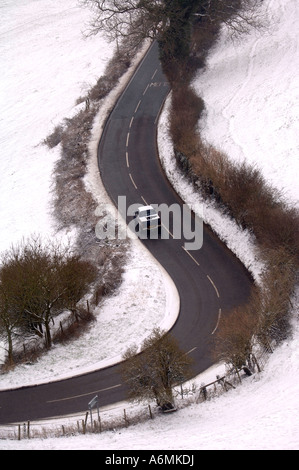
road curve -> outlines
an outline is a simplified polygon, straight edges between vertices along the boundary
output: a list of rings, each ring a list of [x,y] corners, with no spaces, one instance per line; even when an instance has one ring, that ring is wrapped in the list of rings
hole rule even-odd
[[[176,203],[182,206],[183,202],[169,183],[160,165],[156,144],[157,119],[164,101],[169,91],[169,85],[162,71],[158,56],[158,46],[154,43],[111,114],[107,123],[99,148],[98,154],[100,173],[107,192],[116,205],[119,196],[125,195],[127,199],[127,207],[131,204],[165,204],[169,207]],[[165,240],[143,240],[144,244],[171,276],[179,292],[181,305],[179,317],[171,332],[177,337],[185,351],[191,351],[195,361],[195,372],[200,373],[213,363],[209,351],[209,343],[220,317],[232,308],[245,302],[248,298],[251,287],[251,278],[241,263],[211,231],[208,227],[204,226],[202,249],[187,252],[183,247],[186,240],[182,238]]]
[[[157,119],[164,101],[169,91],[169,86],[159,63],[157,45],[154,43],[145,57],[111,113],[105,127],[98,149],[99,168],[103,182],[110,197],[116,204],[119,196],[126,196],[128,206],[132,203],[183,204],[164,174],[159,161],[156,144]],[[212,364],[209,342],[222,314],[247,300],[251,290],[251,278],[241,263],[211,231],[208,227],[204,226],[202,249],[195,251],[187,251],[183,248],[185,240],[171,237],[167,240],[143,240],[144,244],[171,276],[178,290],[180,297],[180,314],[171,332],[176,336],[184,350],[195,359],[194,374],[202,372]],[[119,366],[117,365],[76,377],[46,384],[9,390],[0,392],[0,424],[30,421],[63,415],[86,412],[88,402],[97,394],[102,406],[123,400],[126,396],[125,386],[120,383]]]

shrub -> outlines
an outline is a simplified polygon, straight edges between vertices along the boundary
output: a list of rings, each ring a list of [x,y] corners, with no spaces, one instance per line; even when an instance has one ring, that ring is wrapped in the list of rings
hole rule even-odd
[[[267,344],[273,340],[279,342],[287,337],[290,331],[290,325],[289,321],[290,317],[292,304],[291,301],[295,289],[297,278],[298,261],[289,251],[283,247],[272,249],[268,249],[264,254],[267,264],[262,280],[262,285],[257,298],[259,317],[258,336],[262,344]]]
[[[243,228],[254,234],[261,255],[267,266],[263,278],[263,287],[251,302],[251,307],[261,319],[255,332],[262,343],[268,344],[273,339],[285,338],[289,330],[290,301],[296,281],[296,273],[299,263],[299,214],[297,209],[289,207],[280,192],[267,183],[261,172],[256,165],[251,165],[245,162],[237,163],[231,161],[227,155],[201,142],[198,120],[204,109],[204,103],[195,94],[187,81],[180,80],[184,63],[178,68],[177,77],[172,74],[173,91],[170,115],[170,133],[173,143],[175,156],[180,168],[206,199],[211,198]],[[193,55],[203,60],[217,35],[219,30],[219,23],[215,24],[215,29],[210,24],[206,31],[200,22],[194,25],[194,40]],[[237,12],[241,5],[236,5]],[[236,317],[241,316],[238,311]]]
[[[180,86],[173,89],[172,94],[172,105],[170,117],[170,133],[176,149],[184,154],[188,156],[193,153],[197,146],[198,141],[197,132],[198,121],[204,109],[204,105],[203,100],[196,95],[192,88]]]
[[[121,364],[121,372],[124,380],[128,387],[128,396],[130,400],[142,401],[155,399],[158,406],[165,407],[173,407],[173,386],[182,383],[191,376],[192,359],[185,353],[181,349],[176,339],[169,333],[164,332],[157,328],[153,330],[150,337],[145,340],[142,345],[142,353],[137,355],[137,348],[133,347],[127,350],[123,357],[124,361]]]
[[[223,315],[218,328],[212,341],[213,345],[213,353],[215,360],[222,361],[231,367],[237,372],[245,366],[251,367],[253,357],[257,363],[254,353],[255,336],[258,320],[258,316],[252,307],[252,304],[249,304],[236,308],[227,315]]]
[[[51,149],[58,145],[61,141],[63,134],[64,130],[62,125],[57,125],[59,126],[56,126],[53,132],[45,139],[44,140],[44,144],[48,146]]]
[[[19,334],[25,337],[29,335],[37,335],[44,339],[46,348],[51,347],[52,343],[51,325],[55,316],[64,311],[76,312],[77,304],[87,292],[91,284],[95,279],[97,271],[94,265],[89,262],[82,260],[80,256],[71,251],[69,247],[62,247],[49,242],[46,246],[37,238],[33,238],[15,247],[13,247],[2,256],[0,272],[0,321],[1,333],[5,336],[9,344],[8,355],[11,362],[13,354],[12,346],[12,333],[18,328]]]

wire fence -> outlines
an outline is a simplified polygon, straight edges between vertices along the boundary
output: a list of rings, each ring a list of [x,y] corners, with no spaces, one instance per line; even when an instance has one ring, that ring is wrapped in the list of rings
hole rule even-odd
[[[82,434],[97,433],[101,433],[107,431],[112,431],[155,419],[160,415],[165,413],[156,404],[140,405],[125,403],[116,406],[112,408],[102,408],[98,407],[96,397],[90,403],[91,405],[85,414],[70,415],[53,419],[34,421],[29,421],[5,425],[0,425],[0,439],[20,440],[24,439],[45,438],[49,438]],[[244,381],[248,376],[260,372],[243,367],[240,371],[231,370],[220,376],[217,375],[215,380],[207,384],[201,384],[199,387],[193,383],[189,384],[182,384],[174,388],[175,408],[166,412],[176,411],[193,404],[198,404],[210,400],[234,389]],[[266,358],[266,356],[260,363],[259,371],[263,368]]]

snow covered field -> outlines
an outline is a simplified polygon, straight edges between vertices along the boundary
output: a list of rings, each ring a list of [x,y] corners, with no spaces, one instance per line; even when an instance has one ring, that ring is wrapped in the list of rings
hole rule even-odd
[[[100,37],[84,41],[81,32],[87,17],[87,12],[78,8],[75,0],[67,0],[62,3],[49,0],[36,1],[32,0],[4,0],[0,6],[1,114],[0,118],[1,128],[0,132],[1,152],[0,168],[1,198],[0,214],[1,224],[0,251],[7,249],[11,243],[16,243],[35,232],[47,236],[53,236],[53,226],[50,213],[51,187],[51,175],[54,163],[59,155],[59,147],[50,151],[41,144],[57,124],[74,112],[75,100],[85,92],[103,72],[106,64],[113,51]]]
[[[263,2],[263,13],[265,29],[261,35],[258,31],[245,38],[239,43],[233,43],[224,32],[221,42],[210,55],[208,62],[208,69],[195,80],[194,86],[199,95],[204,99],[207,110],[206,118],[200,123],[201,134],[208,142],[227,153],[231,158],[256,164],[261,170],[267,181],[280,190],[291,204],[299,206],[299,186],[298,182],[299,166],[299,136],[299,88],[298,69],[299,57],[298,34],[298,23],[299,7],[298,2],[287,0],[268,0]],[[221,76],[221,85],[218,81]]]
[[[7,0],[0,5],[1,116],[0,136],[2,155],[0,162],[1,200],[0,210],[1,220],[0,251],[33,232],[48,236],[56,235],[49,210],[51,199],[51,174],[54,163],[59,156],[59,148],[50,151],[40,143],[62,119],[75,112],[74,103],[102,73],[113,51],[100,36],[83,41],[81,34],[88,13],[78,7],[75,0],[65,0],[62,5],[50,0]],[[200,124],[207,140],[225,151],[234,158],[255,159],[267,178],[285,191],[289,201],[296,204],[299,199],[299,190],[296,178],[298,171],[298,38],[299,14],[296,0],[265,0],[262,5],[269,23],[268,32],[262,36],[253,33],[235,45],[226,40],[217,46],[210,56],[207,70],[196,78],[195,87],[206,102],[207,116]],[[299,443],[298,325],[294,317],[294,337],[283,345],[271,356],[266,369],[260,376],[248,378],[243,386],[203,405],[195,405],[170,416],[161,416],[154,420],[116,433],[55,439],[24,441],[0,441],[0,449],[286,449],[298,449]],[[90,334],[67,348],[58,346],[34,365],[18,366],[14,372],[1,377],[0,388],[4,388],[38,382],[87,370],[117,359],[129,343],[149,333],[153,325],[171,325],[170,311],[174,311],[173,297],[175,290],[161,269],[147,254],[143,254],[149,278],[140,280],[141,270],[137,269],[138,244],[134,244],[123,284],[117,294],[100,306],[98,320]],[[249,235],[238,230],[211,207],[204,207],[205,217],[258,278],[260,265],[255,255]],[[165,124],[168,116],[164,113],[160,123],[159,143],[162,160],[179,191],[192,203],[194,195],[185,182],[178,178],[167,157],[170,149]],[[148,296],[148,305],[140,311],[137,285],[145,287],[148,282],[159,295],[154,298]],[[199,383],[214,380],[218,369],[212,369],[198,379]]]

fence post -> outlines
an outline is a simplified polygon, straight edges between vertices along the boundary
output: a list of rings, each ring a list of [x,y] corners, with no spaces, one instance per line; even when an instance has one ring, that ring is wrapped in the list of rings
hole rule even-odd
[[[239,370],[236,368],[235,368],[237,375],[239,379],[239,382],[242,383],[241,377],[239,373]]]
[[[86,413],[85,420],[82,420],[83,434],[86,434],[87,421],[89,412],[87,411]]]
[[[148,406],[149,410],[150,418],[153,419],[151,408],[150,403]]]
[[[83,431],[84,435],[86,433],[87,423],[88,416],[89,412],[87,411],[86,413],[84,425],[84,433]]]
[[[21,426],[19,423],[18,428],[18,440],[21,440]]]
[[[82,431],[84,435],[85,433],[85,423],[83,419],[82,420]]]
[[[253,360],[257,367],[259,374],[261,371],[261,369],[257,360],[254,354],[252,355],[253,359]]]
[[[222,379],[219,375],[216,375],[216,376],[218,383],[220,383],[225,391],[227,391],[227,389],[225,380],[224,376]]]
[[[27,426],[28,439],[30,439],[30,421],[28,421]]]
[[[126,410],[124,408],[124,419],[126,427],[128,426],[128,422],[126,414]]]

